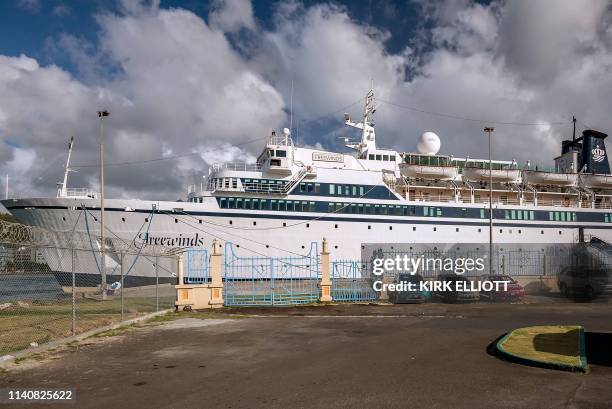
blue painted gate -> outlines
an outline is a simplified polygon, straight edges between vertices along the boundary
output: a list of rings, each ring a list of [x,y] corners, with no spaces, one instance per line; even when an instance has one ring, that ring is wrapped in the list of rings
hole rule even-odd
[[[184,284],[205,284],[210,282],[209,261],[208,250],[204,249],[187,249],[186,254],[185,263]]]
[[[333,301],[342,302],[369,301],[377,300],[379,296],[373,288],[374,279],[368,266],[371,264],[365,262],[350,260],[339,260],[337,261],[332,261],[330,269],[332,284],[331,296]]]
[[[227,306],[275,306],[305,304],[317,302],[320,296],[319,282],[320,278],[320,270],[318,250],[318,246],[316,242],[311,243],[310,252],[303,256],[287,257],[273,257],[238,255],[233,244],[228,242],[225,246],[224,278],[225,302]]]

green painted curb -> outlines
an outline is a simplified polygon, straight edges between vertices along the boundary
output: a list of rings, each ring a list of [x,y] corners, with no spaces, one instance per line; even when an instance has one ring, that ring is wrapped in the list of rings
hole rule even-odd
[[[561,370],[575,372],[587,372],[588,368],[585,349],[585,338],[584,329],[582,326],[578,326],[579,332],[579,347],[580,365],[574,365],[552,362],[543,360],[531,359],[513,354],[505,350],[502,345],[515,331],[523,329],[522,327],[511,331],[503,336],[496,344],[495,348],[497,353],[501,356],[512,362],[551,369]]]

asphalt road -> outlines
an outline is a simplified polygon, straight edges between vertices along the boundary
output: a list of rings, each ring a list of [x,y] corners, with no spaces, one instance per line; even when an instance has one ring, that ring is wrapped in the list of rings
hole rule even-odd
[[[155,327],[138,328],[122,335],[94,340],[35,363],[28,361],[0,375],[0,387],[76,388],[77,408],[464,408],[612,408],[612,367],[609,359],[600,358],[587,375],[524,366],[503,361],[487,353],[487,346],[506,331],[523,326],[543,324],[583,324],[588,332],[612,332],[612,304],[547,304],[535,305],[469,305],[337,306],[304,308],[250,309],[249,314],[274,314],[270,317],[226,319],[228,310],[213,319],[183,319]],[[32,407],[71,407],[62,405],[28,405]]]

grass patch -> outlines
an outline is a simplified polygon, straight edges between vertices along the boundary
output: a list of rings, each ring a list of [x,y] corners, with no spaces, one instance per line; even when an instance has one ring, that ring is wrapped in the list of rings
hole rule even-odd
[[[498,342],[497,347],[501,352],[516,358],[542,364],[549,364],[553,366],[582,368],[585,364],[581,335],[582,328],[578,326],[538,326],[517,329],[513,331]]]
[[[23,350],[28,348],[33,341],[40,345],[53,340],[65,338],[72,335],[72,302],[70,298],[60,298],[55,300],[23,302],[20,306],[16,304],[0,312],[0,355]],[[78,298],[76,305],[76,333],[80,334],[97,328],[121,322],[121,302],[120,297],[115,297],[105,301],[89,298]],[[156,301],[154,297],[132,297],[124,296],[124,320],[130,319],[149,313],[156,312]],[[159,308],[163,309],[174,305],[174,296],[165,295],[159,298]]]

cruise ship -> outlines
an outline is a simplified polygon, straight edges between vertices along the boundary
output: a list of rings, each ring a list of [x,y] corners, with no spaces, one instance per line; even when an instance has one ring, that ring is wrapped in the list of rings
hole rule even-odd
[[[463,158],[439,154],[440,140],[433,132],[424,132],[418,141],[417,152],[399,152],[377,146],[374,118],[374,91],[366,94],[363,114],[357,122],[344,113],[344,124],[359,131],[360,139],[345,142],[351,154],[294,146],[290,131],[272,132],[256,162],[215,164],[199,184],[189,186],[184,201],[157,201],[133,199],[105,199],[106,236],[141,245],[210,248],[214,238],[230,243],[245,256],[293,256],[309,253],[312,243],[327,238],[334,259],[360,259],[362,246],[367,243],[489,243],[489,195],[491,191],[494,242],[499,243],[574,243],[589,235],[612,242],[612,180],[604,141],[607,134],[586,129],[581,136],[563,141],[554,169],[544,169],[513,161]],[[98,193],[88,189],[68,188],[65,177],[55,198],[15,198],[2,201],[3,205],[22,223],[56,231],[75,231],[88,234],[100,245],[100,202]],[[150,279],[151,271],[134,271],[133,278]],[[49,256],[50,269],[61,270]],[[79,272],[79,278],[99,272]],[[109,283],[117,279],[109,274]]]

